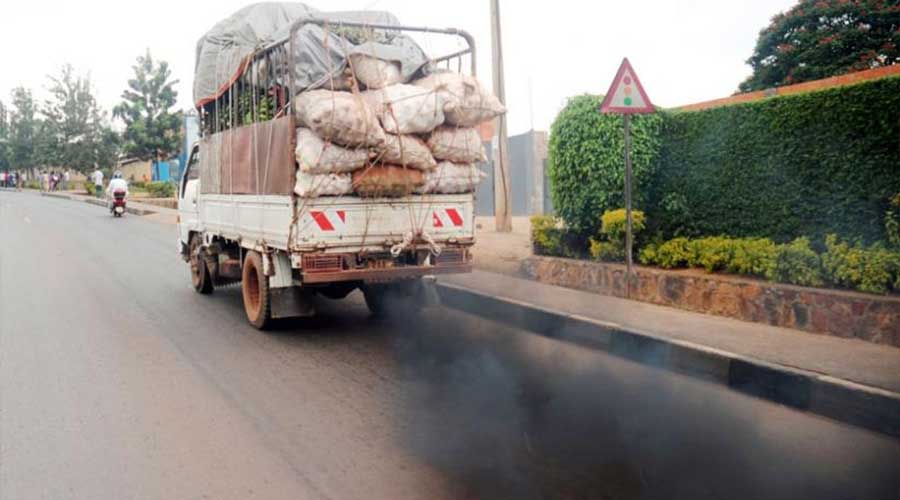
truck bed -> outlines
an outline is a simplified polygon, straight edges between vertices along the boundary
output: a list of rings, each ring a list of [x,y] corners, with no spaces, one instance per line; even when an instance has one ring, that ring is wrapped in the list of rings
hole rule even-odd
[[[245,243],[262,244],[273,249],[332,253],[368,251],[382,251],[394,244],[400,243],[409,233],[430,235],[437,243],[466,243],[474,240],[474,198],[473,194],[412,196],[403,198],[377,199],[352,197],[303,199],[298,200],[295,213],[292,198],[288,196],[225,195],[203,194],[198,199],[200,230]],[[290,227],[296,215],[297,223],[292,236]]]

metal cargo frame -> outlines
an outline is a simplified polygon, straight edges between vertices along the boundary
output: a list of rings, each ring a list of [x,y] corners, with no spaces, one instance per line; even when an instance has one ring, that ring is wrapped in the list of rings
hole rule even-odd
[[[333,21],[311,18],[292,23],[289,37],[269,44],[247,56],[236,75],[221,88],[213,100],[197,106],[201,124],[201,193],[216,195],[245,195],[252,198],[290,197],[293,214],[285,249],[297,258],[291,258],[293,268],[301,267],[305,257],[321,255],[308,249],[294,248],[294,236],[298,223],[298,198],[293,191],[296,175],[293,97],[309,89],[297,89],[294,81],[295,53],[294,41],[299,30],[308,25],[317,25],[327,30],[329,26],[456,36],[466,41],[467,48],[428,61],[432,65],[458,59],[462,69],[462,57],[471,56],[471,76],[477,75],[477,56],[474,38],[465,30]],[[426,265],[410,265],[387,269],[325,269],[319,272],[299,273],[304,284],[316,284],[347,281],[380,281],[418,277],[433,274],[470,272],[472,268],[467,251],[448,247],[449,257]],[[267,96],[274,90],[275,110],[271,119],[259,122],[261,90]],[[236,237],[243,247],[264,250],[281,237],[269,242],[250,242],[226,230],[222,237]],[[236,126],[240,111],[251,112],[251,125]],[[265,80],[257,81],[256,64],[264,60]],[[240,102],[242,93],[249,90],[254,95],[248,107]],[[268,151],[264,165],[260,165],[260,153]],[[220,199],[221,210],[228,210],[226,199]],[[272,144],[280,144],[284,146],[273,153]],[[228,115],[223,117],[221,108],[227,104]],[[472,242],[458,242],[467,247]],[[286,89],[283,78],[286,72],[287,76]],[[470,215],[474,221],[474,208]],[[237,209],[237,201],[231,205]]]

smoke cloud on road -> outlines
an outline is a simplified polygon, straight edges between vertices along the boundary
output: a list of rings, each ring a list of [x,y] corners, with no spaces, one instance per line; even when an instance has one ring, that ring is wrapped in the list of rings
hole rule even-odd
[[[415,328],[398,320],[391,341],[407,387],[402,438],[405,447],[455,480],[465,498],[517,499],[670,498],[710,499],[851,498],[895,498],[900,488],[900,463],[897,444],[859,430],[865,438],[849,449],[846,442],[833,443],[826,434],[819,443],[815,435],[832,424],[711,385],[610,357],[605,354],[445,310],[429,311]],[[796,423],[811,418],[816,425],[808,429]]]

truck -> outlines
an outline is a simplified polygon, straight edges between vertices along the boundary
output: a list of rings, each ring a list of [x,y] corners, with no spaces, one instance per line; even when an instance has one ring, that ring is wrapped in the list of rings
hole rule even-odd
[[[471,272],[475,229],[475,194],[409,194],[401,197],[375,198],[349,195],[338,197],[301,197],[293,190],[299,173],[295,156],[297,120],[292,99],[309,89],[298,82],[309,55],[295,48],[305,31],[318,35],[329,30],[352,30],[372,36],[381,32],[395,39],[398,34],[420,33],[460,39],[463,49],[429,60],[429,65],[456,63],[461,72],[468,66],[475,73],[475,47],[473,38],[463,30],[401,26],[396,23],[378,24],[352,16],[323,18],[306,14],[292,22],[282,38],[260,46],[239,57],[238,69],[211,95],[195,94],[196,110],[200,120],[201,138],[191,149],[178,189],[178,251],[190,268],[191,284],[196,292],[209,295],[218,287],[240,284],[247,321],[258,329],[267,329],[275,319],[315,315],[314,296],[339,300],[360,289],[368,307],[375,314],[385,313],[388,304],[398,303],[400,308],[414,310],[434,297],[432,275]],[[461,63],[465,57],[472,65]]]

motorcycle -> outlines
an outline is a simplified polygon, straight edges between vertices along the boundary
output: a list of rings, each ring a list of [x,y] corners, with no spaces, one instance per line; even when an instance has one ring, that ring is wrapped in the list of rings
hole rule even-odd
[[[121,217],[126,211],[126,192],[123,190],[116,190],[113,194],[113,198],[112,203],[110,207],[111,214],[115,217]]]

